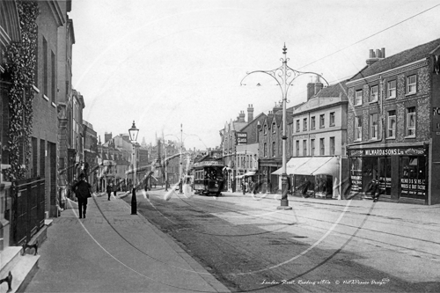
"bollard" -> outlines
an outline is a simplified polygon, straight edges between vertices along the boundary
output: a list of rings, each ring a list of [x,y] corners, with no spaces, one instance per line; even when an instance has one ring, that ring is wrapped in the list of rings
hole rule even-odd
[[[136,191],[134,187],[132,191],[131,209],[131,213],[132,215],[136,215],[137,213],[137,208]]]

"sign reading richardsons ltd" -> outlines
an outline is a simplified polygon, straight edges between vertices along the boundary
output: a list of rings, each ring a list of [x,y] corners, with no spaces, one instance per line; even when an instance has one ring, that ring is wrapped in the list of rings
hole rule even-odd
[[[349,156],[355,157],[358,156],[392,156],[413,155],[411,156],[418,155],[423,155],[427,154],[425,148],[421,147],[407,147],[405,148],[376,148],[349,150]]]

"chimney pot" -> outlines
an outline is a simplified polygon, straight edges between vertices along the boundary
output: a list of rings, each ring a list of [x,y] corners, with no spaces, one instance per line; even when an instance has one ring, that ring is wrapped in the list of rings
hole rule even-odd
[[[385,52],[385,48],[382,48],[381,51],[382,54],[382,58],[386,58]]]
[[[376,57],[373,49],[370,49],[369,58],[375,58]]]
[[[376,49],[376,57],[378,58],[382,58],[381,54],[381,50],[380,49]]]

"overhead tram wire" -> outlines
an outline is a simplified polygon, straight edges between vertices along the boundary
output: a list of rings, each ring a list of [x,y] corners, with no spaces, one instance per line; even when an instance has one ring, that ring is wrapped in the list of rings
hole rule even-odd
[[[318,62],[326,58],[334,55],[342,51],[362,42],[379,34],[399,25],[426,12],[427,12],[439,6],[440,6],[440,4],[437,4],[425,10],[411,16],[386,28],[381,30],[351,44],[334,52],[327,55],[300,67],[297,69],[301,69],[308,66]]]

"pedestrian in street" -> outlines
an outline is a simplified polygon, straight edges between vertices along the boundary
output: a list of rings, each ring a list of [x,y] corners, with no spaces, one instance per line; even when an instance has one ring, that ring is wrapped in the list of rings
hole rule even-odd
[[[107,186],[106,191],[108,195],[108,201],[110,201],[111,193],[113,191],[113,187],[111,182],[109,182]]]
[[[311,183],[307,178],[305,182],[303,185],[303,192],[302,190],[303,197],[307,198],[310,196],[307,193],[309,188],[311,184]]]
[[[118,184],[115,184],[114,188],[113,189],[114,196],[116,197],[118,188]]]
[[[82,172],[79,177],[79,181],[74,184],[72,188],[78,200],[79,219],[80,218],[86,218],[87,200],[91,195],[91,185],[85,180],[85,176]]]

